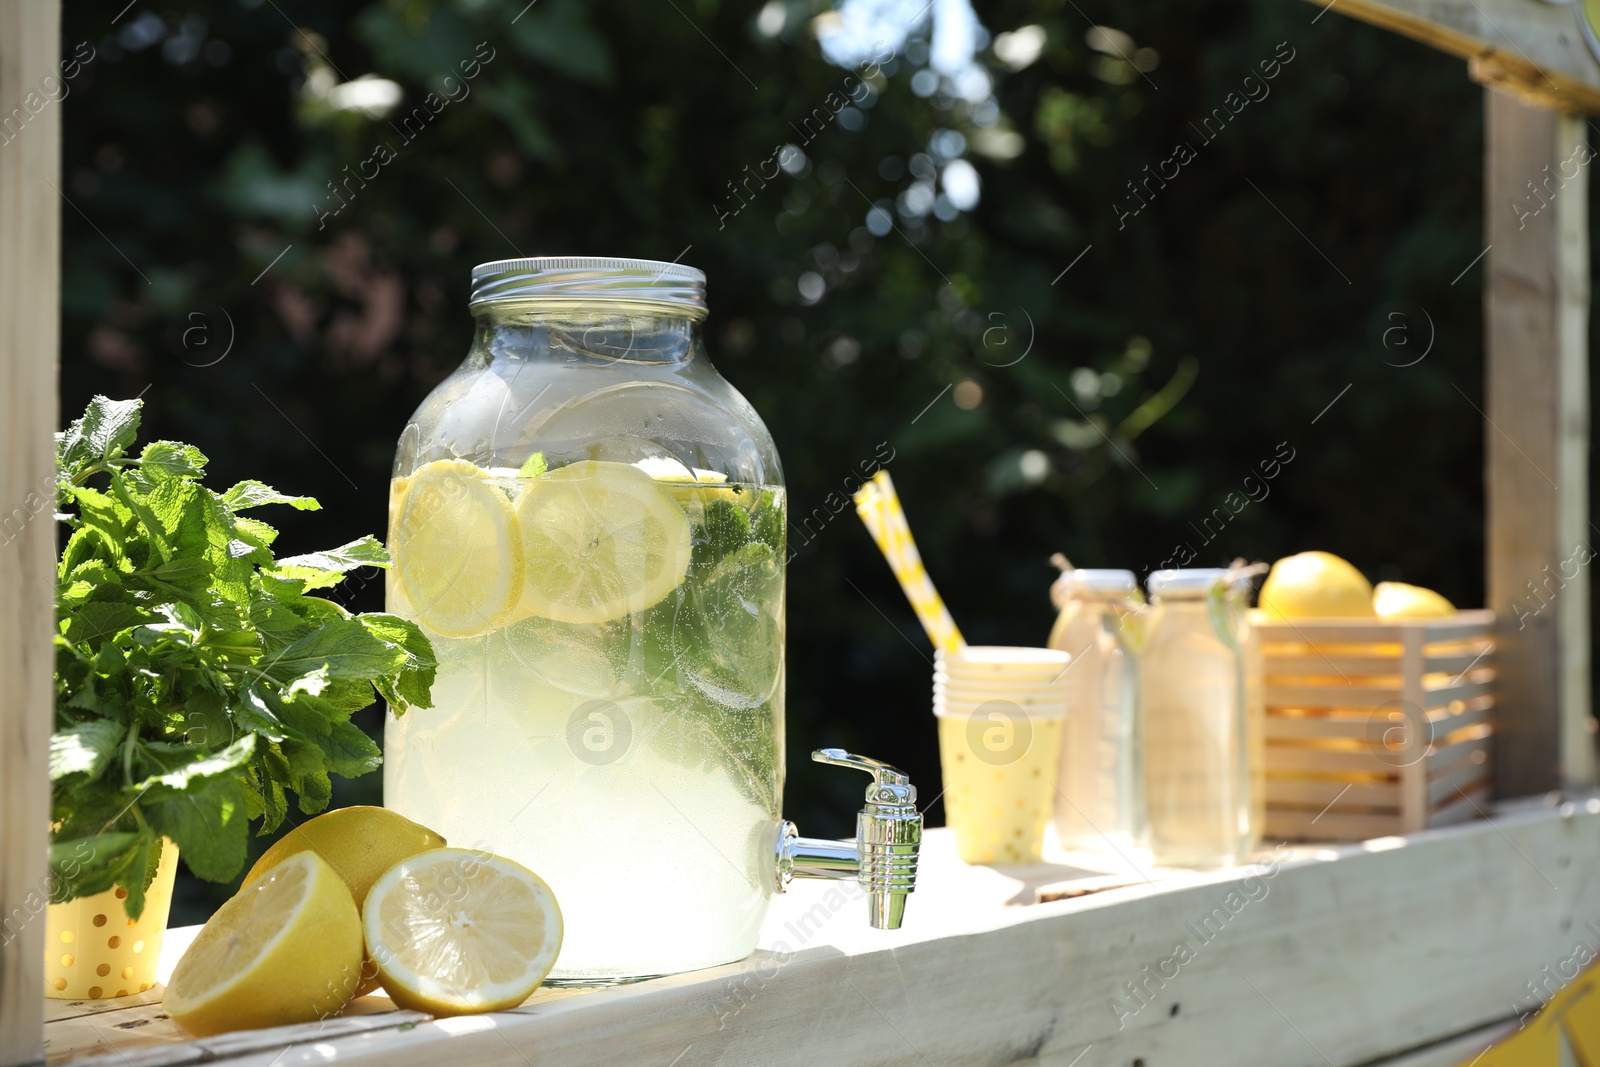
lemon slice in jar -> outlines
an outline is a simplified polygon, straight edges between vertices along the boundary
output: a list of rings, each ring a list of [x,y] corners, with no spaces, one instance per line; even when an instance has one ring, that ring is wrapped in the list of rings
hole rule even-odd
[[[517,1006],[535,991],[553,966],[563,939],[563,919],[552,891],[536,874],[508,859],[469,849],[436,849],[399,862],[374,883],[363,909],[363,925],[367,946],[378,967],[381,983],[396,1005],[441,1016],[493,1011]]]
[[[727,475],[720,472],[689,467],[672,457],[655,457],[635,462],[633,466],[649,475],[683,507],[693,523],[697,524],[703,521],[705,507],[718,500],[740,503],[743,492],[740,487],[727,484]]]
[[[438,460],[419,468],[394,498],[393,551],[395,572],[418,623],[444,637],[470,637],[497,628],[507,618],[521,593],[524,572],[522,544],[508,498],[477,466],[462,460]]]
[[[665,599],[684,579],[691,559],[691,526],[685,511],[653,478],[629,464],[603,461],[580,461],[548,472],[528,484],[514,504],[527,569],[517,616],[535,615],[564,623],[585,624],[609,622],[646,609]]]

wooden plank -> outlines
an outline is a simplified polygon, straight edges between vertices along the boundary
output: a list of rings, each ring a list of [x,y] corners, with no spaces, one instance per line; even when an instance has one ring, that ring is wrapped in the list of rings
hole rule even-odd
[[[482,1067],[731,1063],[861,1065],[892,1063],[985,1064],[1155,1064],[1348,1067],[1453,1039],[1506,1018],[1508,993],[1572,950],[1573,930],[1590,916],[1592,879],[1600,874],[1600,800],[1559,809],[1545,808],[1407,838],[1300,850],[1277,864],[1205,874],[1153,872],[1150,883],[1037,905],[1008,906],[1023,882],[996,870],[959,864],[946,831],[930,831],[924,878],[900,932],[866,930],[855,899],[825,903],[840,888],[805,882],[777,904],[757,955],[740,964],[594,992],[494,1015],[348,1033],[310,1026],[257,1050],[202,1057],[234,1067],[304,1067],[339,1063],[410,1067],[462,1062]],[[136,1067],[199,1062],[186,1043],[167,1053],[106,1051],[78,1067]],[[1159,973],[1179,941],[1191,946],[1189,961]],[[805,915],[822,911],[808,938],[796,934]]]
[[[1432,739],[1437,742],[1465,728],[1491,722],[1493,714],[1494,705],[1492,701],[1480,699],[1469,704],[1465,711],[1458,713],[1452,713],[1445,709],[1437,709],[1430,713],[1429,720]]]
[[[1274,653],[1264,660],[1264,673],[1267,678],[1322,677],[1337,676],[1336,672],[1352,677],[1397,676],[1400,671],[1399,656],[1334,654],[1326,655],[1312,653]]]
[[[1405,743],[1409,746],[1426,746],[1432,743],[1432,733],[1425,737],[1408,736],[1413,731],[1429,730],[1432,726],[1412,720],[1413,713],[1425,716],[1433,694],[1423,691],[1424,632],[1418,629],[1409,629],[1405,631],[1403,659],[1404,701],[1407,711],[1404,723]],[[1428,826],[1427,773],[1430,754],[1424,747],[1417,758],[1402,760],[1399,769],[1401,804],[1400,831],[1405,832],[1420,831]]]
[[[373,1009],[311,1025],[242,1031],[193,1041],[157,1007],[88,1015],[46,1027],[48,1061],[51,1065],[95,1060],[109,1055],[124,1067],[140,1067],[226,1060],[262,1050],[280,1051],[288,1044],[307,1038],[323,1041],[340,1036],[395,1029],[430,1019],[426,1014],[397,1010],[384,998],[366,998],[388,1006],[389,1010]]]
[[[54,445],[57,411],[60,198],[50,183],[60,183],[60,104],[45,98],[39,80],[58,73],[59,0],[15,0],[0,5],[0,123],[18,107],[28,118],[0,132],[0,306],[0,542],[0,820],[0,1065],[32,1063],[42,1059],[42,974],[49,795],[47,776],[48,744],[52,725],[52,649],[54,529]]]
[[[1293,715],[1270,712],[1265,716],[1265,735],[1268,740],[1301,740],[1330,739],[1377,742],[1381,737],[1378,714],[1372,711],[1334,712]],[[1457,712],[1437,707],[1427,712],[1430,740],[1438,741],[1461,729],[1489,721],[1494,703],[1483,695],[1470,700],[1464,710]]]
[[[1341,811],[1336,808],[1323,813],[1309,810],[1270,809],[1266,821],[1266,838],[1296,841],[1355,841],[1388,837],[1400,833],[1400,813],[1366,813]]]
[[[1327,707],[1373,708],[1407,699],[1425,709],[1435,708],[1455,700],[1467,700],[1490,693],[1496,688],[1492,671],[1473,671],[1465,680],[1433,687],[1420,687],[1413,693],[1398,675],[1393,685],[1324,683],[1320,684],[1288,683],[1268,683],[1265,687],[1265,698],[1269,714],[1275,708],[1313,709]]]
[[[1470,789],[1458,794],[1456,801],[1442,805],[1430,814],[1430,826],[1447,827],[1458,823],[1476,819],[1485,814],[1492,806],[1491,789],[1487,785],[1474,791]]]
[[[1309,808],[1309,814],[1314,815],[1328,805],[1337,803],[1341,808],[1358,807],[1384,808],[1399,813],[1400,789],[1398,783],[1358,783],[1334,779],[1271,777],[1266,778],[1267,799],[1274,807],[1285,806]]]
[[[1588,49],[1578,18],[1582,17],[1582,3],[1537,3],[1530,0],[1312,0],[1313,3],[1413,38],[1442,51],[1467,59],[1472,78],[1487,86],[1495,86],[1539,106],[1569,112],[1600,112],[1600,70]]]
[[[1420,687],[1416,696],[1407,699],[1415,699],[1425,708],[1436,708],[1454,701],[1465,701],[1492,693],[1495,687],[1493,671],[1481,671],[1474,670],[1460,680],[1449,684]]]
[[[1459,1067],[1475,1063],[1483,1051],[1517,1033],[1520,1027],[1520,1020],[1512,1018],[1468,1031],[1373,1063],[1368,1067]]]
[[[1447,743],[1436,743],[1427,760],[1431,768],[1452,768],[1462,763],[1471,761],[1473,756],[1480,753],[1488,755],[1493,749],[1493,736],[1489,728],[1480,727],[1465,731],[1458,731],[1451,736],[1455,739]],[[1481,764],[1487,773],[1491,768],[1491,760],[1485,759]]]
[[[1404,631],[1418,628],[1427,634],[1426,643],[1430,646],[1446,642],[1456,642],[1483,637],[1494,625],[1494,613],[1488,609],[1470,609],[1442,618],[1374,619],[1362,620],[1332,617],[1285,620],[1261,620],[1253,624],[1260,634],[1270,659],[1274,647],[1307,643],[1349,645],[1398,645]],[[1397,647],[1387,654],[1398,656],[1401,650]],[[1355,654],[1373,654],[1363,649]]]
[[[1586,166],[1560,168],[1587,139],[1583,121],[1528,106],[1501,91],[1487,90],[1486,99],[1486,367],[1486,543],[1488,600],[1497,613],[1498,671],[1496,781],[1502,796],[1524,795],[1594,781],[1593,737],[1590,732],[1588,568],[1571,562],[1590,543],[1587,516],[1587,329],[1589,294]],[[1541,182],[1547,167],[1560,172],[1565,185],[1548,191],[1549,205],[1530,214],[1530,182]]]
[[[1467,671],[1474,666],[1493,667],[1495,657],[1493,649],[1488,647],[1473,651],[1430,654],[1426,657],[1425,670],[1428,674],[1441,673],[1457,676]]]
[[[1270,773],[1301,772],[1322,773],[1331,775],[1352,773],[1391,776],[1397,772],[1394,763],[1380,755],[1380,750],[1375,746],[1344,750],[1308,745],[1280,745],[1268,745],[1267,764]]]
[[[1265,687],[1265,701],[1269,712],[1274,708],[1317,708],[1334,704],[1345,707],[1374,708],[1403,699],[1403,688],[1398,684],[1391,686],[1369,685],[1297,685],[1269,684]]]
[[[1338,672],[1351,677],[1399,675],[1401,668],[1399,654],[1361,654],[1301,652],[1272,652],[1264,659],[1265,676],[1309,676],[1326,677]],[[1424,673],[1455,676],[1474,667],[1493,667],[1494,653],[1491,645],[1485,643],[1476,648],[1469,646],[1464,650],[1454,650],[1452,646],[1440,646],[1450,651],[1430,652],[1425,658]]]
[[[1467,761],[1428,778],[1426,804],[1430,810],[1435,810],[1445,803],[1458,800],[1461,794],[1474,795],[1489,781],[1490,769],[1486,764],[1477,764]]]
[[[1364,712],[1353,714],[1337,714],[1283,715],[1270,713],[1264,717],[1265,736],[1268,741],[1330,739],[1353,741],[1366,741],[1373,729],[1373,712]]]

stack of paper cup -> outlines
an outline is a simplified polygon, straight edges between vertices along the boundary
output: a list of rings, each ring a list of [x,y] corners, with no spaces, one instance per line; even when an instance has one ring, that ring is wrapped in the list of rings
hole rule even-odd
[[[1067,653],[1046,648],[969,646],[936,653],[933,695],[934,714],[938,717],[947,824],[954,829],[960,858],[969,863],[1025,863],[1039,860],[1045,828],[1053,811],[1063,723],[1068,709],[1065,676],[1070,660]]]

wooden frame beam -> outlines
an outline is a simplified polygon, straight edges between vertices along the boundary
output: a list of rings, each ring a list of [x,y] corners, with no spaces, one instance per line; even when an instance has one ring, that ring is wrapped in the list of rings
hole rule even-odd
[[[53,715],[54,433],[57,417],[60,213],[60,139],[61,104],[50,99],[51,76],[58,76],[60,0],[12,0],[0,4],[0,395],[7,409],[0,421],[0,1066],[43,1062],[43,973],[49,804],[47,765]]]
[[[1585,38],[1583,3],[1539,2],[1532,0],[1310,0],[1324,7],[1415,39],[1434,48],[1467,59],[1471,76],[1484,85],[1497,87],[1545,107],[1568,112],[1600,112],[1600,65]]]
[[[1489,606],[1498,613],[1496,777],[1499,796],[1518,796],[1595,781],[1591,709],[1589,561],[1593,554],[1587,485],[1588,417],[1587,337],[1589,306],[1587,128],[1583,118],[1551,111],[1492,88],[1486,90],[1485,200],[1487,272],[1484,302],[1486,329],[1486,565]]]

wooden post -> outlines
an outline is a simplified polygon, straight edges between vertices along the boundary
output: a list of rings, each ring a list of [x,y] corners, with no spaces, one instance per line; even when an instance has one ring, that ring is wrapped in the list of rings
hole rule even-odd
[[[0,4],[0,406],[0,607],[0,1065],[43,1063],[43,955],[47,896],[48,752],[52,721],[52,633],[55,555],[53,434],[57,418],[60,210],[60,142],[61,103],[49,97],[60,94],[58,65],[60,0],[11,0]]]
[[[1587,140],[1584,118],[1537,107],[1490,87],[1486,98],[1486,316],[1486,562],[1489,606],[1498,613],[1496,783],[1499,796],[1512,797],[1595,781],[1590,707],[1589,560],[1594,551],[1588,516],[1587,470],[1588,424],[1587,335],[1590,284],[1587,231]]]

